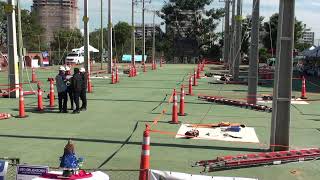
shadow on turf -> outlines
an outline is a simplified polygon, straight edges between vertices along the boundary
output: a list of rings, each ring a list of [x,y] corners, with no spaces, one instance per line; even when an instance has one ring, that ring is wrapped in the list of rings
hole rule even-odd
[[[263,149],[255,148],[239,147],[232,147],[214,146],[196,145],[184,144],[180,144],[160,143],[156,143],[158,142],[152,143],[151,141],[151,146],[164,147],[184,148],[197,149],[219,150],[230,151],[251,152],[263,152],[267,150]],[[76,138],[71,138],[73,141],[88,142],[102,143],[111,144],[122,144],[120,148],[120,149],[125,145],[129,144],[130,145],[136,145],[141,146],[141,142],[129,142],[130,138],[130,135],[125,141],[111,140],[96,139]],[[36,136],[30,136],[18,135],[0,134],[0,137],[9,138],[33,139],[52,140],[58,140],[67,141],[71,139],[68,137],[56,137]],[[118,152],[119,150],[115,151]]]
[[[91,101],[105,101],[120,102],[134,102],[149,103],[161,103],[162,101],[146,100],[142,100],[126,99],[96,99],[90,98],[86,100]],[[184,102],[187,104],[210,104],[212,103],[200,102]]]

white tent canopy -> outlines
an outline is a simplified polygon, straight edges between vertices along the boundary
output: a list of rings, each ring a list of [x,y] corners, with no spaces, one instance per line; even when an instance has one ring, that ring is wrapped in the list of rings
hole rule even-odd
[[[89,48],[89,52],[91,52],[98,53],[99,51],[99,50],[90,45],[89,46],[88,50]],[[71,50],[74,52],[78,52],[76,51],[84,52],[84,46],[80,47],[82,48],[74,49]]]

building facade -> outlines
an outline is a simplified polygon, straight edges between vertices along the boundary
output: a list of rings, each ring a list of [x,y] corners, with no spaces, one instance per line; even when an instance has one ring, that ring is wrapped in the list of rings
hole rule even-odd
[[[70,29],[79,28],[79,15],[78,0],[33,0],[33,2],[32,11],[36,12],[38,20],[42,26],[45,30],[45,37],[43,37],[43,41],[44,40],[48,43],[52,41],[53,39],[53,33],[61,29]]]
[[[305,29],[305,31],[303,33],[302,38],[298,41],[301,43],[307,44],[314,45],[315,41],[315,33],[310,30],[312,29]]]
[[[145,24],[145,33],[146,39],[152,39],[153,35],[153,24]],[[143,37],[143,28],[142,24],[135,24],[135,35],[137,39],[142,39]],[[161,35],[162,32],[159,24],[155,24],[156,35]]]

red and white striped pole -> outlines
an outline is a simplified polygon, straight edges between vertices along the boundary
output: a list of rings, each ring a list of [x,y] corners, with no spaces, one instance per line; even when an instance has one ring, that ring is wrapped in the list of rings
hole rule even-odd
[[[22,85],[20,85],[19,90],[19,118],[23,118],[27,117],[25,113],[25,109],[24,98],[24,93]]]
[[[198,86],[197,79],[197,74],[196,70],[194,70],[193,81],[193,86]]]
[[[190,75],[189,80],[188,90],[188,94],[186,95],[193,96],[192,83],[192,75]]]
[[[301,95],[301,99],[307,99],[306,92],[306,81],[304,76],[302,76],[302,84]]]
[[[186,116],[185,111],[185,96],[184,85],[182,85],[181,88],[180,101],[179,116]]]
[[[139,180],[148,180],[148,171],[150,168],[150,127],[147,123],[146,125],[146,128],[143,135],[142,149],[141,156],[140,167]]]
[[[54,107],[54,80],[52,79],[50,79],[50,84],[49,99],[49,107],[52,107],[50,108]]]
[[[172,114],[172,121],[169,123],[174,124],[179,124],[178,117],[178,107],[177,98],[176,89],[174,89],[173,94],[173,99]]]

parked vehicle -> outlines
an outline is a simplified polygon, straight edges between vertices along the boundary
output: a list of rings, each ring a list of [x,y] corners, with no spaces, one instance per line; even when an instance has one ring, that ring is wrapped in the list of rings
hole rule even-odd
[[[84,63],[84,53],[79,51],[75,52],[72,52],[67,55],[65,59],[65,63],[68,64],[80,64]]]

